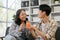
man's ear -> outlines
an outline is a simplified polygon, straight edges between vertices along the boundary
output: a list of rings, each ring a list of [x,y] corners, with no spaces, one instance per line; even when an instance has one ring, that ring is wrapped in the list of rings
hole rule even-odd
[[[46,13],[47,12],[43,11],[43,15],[46,15]]]

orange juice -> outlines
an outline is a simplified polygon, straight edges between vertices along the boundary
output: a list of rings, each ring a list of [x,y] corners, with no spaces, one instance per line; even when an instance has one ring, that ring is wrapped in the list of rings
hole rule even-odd
[[[32,27],[31,26],[29,21],[26,22],[26,27],[28,28]]]

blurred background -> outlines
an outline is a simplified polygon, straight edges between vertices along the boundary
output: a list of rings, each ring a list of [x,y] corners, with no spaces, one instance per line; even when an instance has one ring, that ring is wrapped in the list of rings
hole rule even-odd
[[[27,17],[31,23],[31,24],[33,24],[33,25],[35,24],[38,23],[39,19],[37,16],[38,15],[38,8],[40,4],[48,4],[49,6],[51,6],[52,10],[50,17],[54,18],[60,24],[60,0],[0,0],[0,37],[2,37],[5,36],[6,30],[7,27],[10,27],[13,21],[13,19],[15,17],[16,12],[18,9],[25,9],[26,10]],[[37,20],[38,19],[38,20]],[[59,26],[60,26],[60,25]]]

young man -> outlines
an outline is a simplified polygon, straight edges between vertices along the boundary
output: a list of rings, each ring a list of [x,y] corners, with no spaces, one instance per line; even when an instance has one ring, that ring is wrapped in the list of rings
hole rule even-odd
[[[57,22],[53,19],[49,17],[50,13],[51,13],[51,9],[50,6],[46,5],[47,4],[43,4],[39,6],[39,11],[38,15],[40,19],[42,19],[41,23],[39,23],[40,30],[36,29],[38,28],[32,27],[38,34],[39,35],[41,36],[41,40],[55,40],[55,33],[57,29]]]

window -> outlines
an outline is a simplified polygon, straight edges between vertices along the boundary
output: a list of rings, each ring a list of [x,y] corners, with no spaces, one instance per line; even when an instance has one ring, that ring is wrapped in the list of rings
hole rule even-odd
[[[8,22],[12,22],[14,18],[13,17],[16,13],[16,12],[12,10],[8,10]]]
[[[6,21],[7,17],[6,10],[5,8],[1,8],[0,6],[0,21]]]
[[[3,36],[5,36],[6,28],[11,26],[13,19],[13,14],[14,16],[16,14],[16,10],[21,8],[21,0],[0,0],[0,37]]]
[[[6,23],[0,23],[0,37],[1,37],[5,36],[6,30]]]
[[[6,7],[6,0],[0,0],[0,6],[2,6]]]
[[[21,8],[21,1],[19,0],[8,0],[8,8],[15,9],[16,10],[20,8]]]

